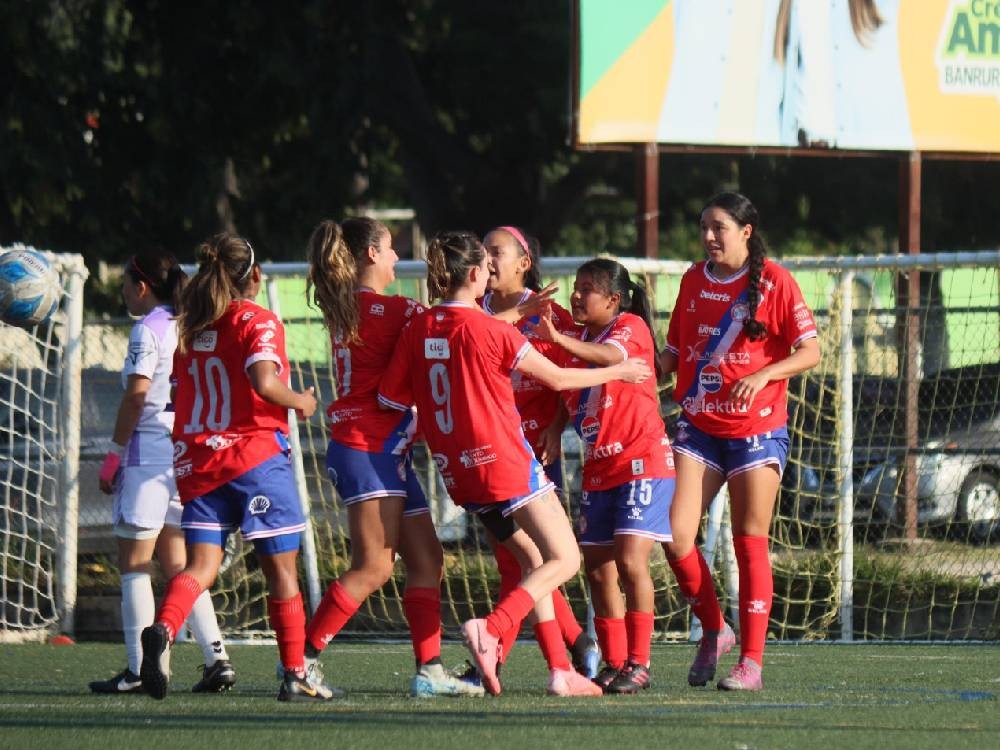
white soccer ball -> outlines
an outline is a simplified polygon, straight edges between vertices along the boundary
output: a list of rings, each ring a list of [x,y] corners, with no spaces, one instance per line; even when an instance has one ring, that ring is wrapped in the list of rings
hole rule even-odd
[[[47,321],[58,307],[63,292],[58,273],[41,253],[28,249],[15,249],[0,255],[0,317],[4,322],[24,328],[31,328]]]

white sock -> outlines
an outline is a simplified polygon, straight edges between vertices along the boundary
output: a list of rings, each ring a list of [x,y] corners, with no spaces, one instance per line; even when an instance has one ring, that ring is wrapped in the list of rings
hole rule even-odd
[[[199,595],[187,620],[189,626],[195,639],[202,649],[206,666],[210,666],[216,661],[222,659],[229,659],[218,624],[215,611],[209,591],[205,590]]]
[[[156,610],[150,575],[146,573],[126,573],[121,578],[121,605],[122,625],[129,669],[138,675],[142,658],[141,633],[144,628],[153,624]]]

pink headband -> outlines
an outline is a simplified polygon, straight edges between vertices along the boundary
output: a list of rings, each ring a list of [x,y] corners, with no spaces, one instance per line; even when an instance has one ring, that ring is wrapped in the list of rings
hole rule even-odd
[[[531,256],[531,252],[524,236],[520,230],[512,226],[501,226],[497,228],[511,234],[522,248],[526,255]]]

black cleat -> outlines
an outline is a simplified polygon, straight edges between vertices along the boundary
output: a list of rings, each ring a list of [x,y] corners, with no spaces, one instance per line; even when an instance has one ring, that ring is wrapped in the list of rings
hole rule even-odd
[[[114,694],[135,693],[142,692],[141,680],[139,676],[131,672],[127,667],[119,674],[107,680],[99,681],[93,681],[89,683],[89,688],[93,693],[104,694]]]
[[[621,670],[606,664],[592,681],[601,688],[604,693],[608,693],[608,688],[618,676]]]
[[[230,690],[236,682],[236,676],[235,669],[227,659],[218,659],[211,666],[203,665],[201,667],[203,674],[201,680],[192,687],[192,692],[198,693],[203,692],[211,692],[220,693]]]
[[[648,667],[629,661],[622,669],[614,680],[610,684],[605,692],[609,694],[634,694],[649,687],[651,683],[651,677]]]
[[[169,634],[166,627],[160,623],[155,623],[142,631],[141,640],[143,651],[143,658],[140,669],[140,677],[143,690],[154,698],[162,700],[166,696],[170,675],[169,663],[171,646]]]

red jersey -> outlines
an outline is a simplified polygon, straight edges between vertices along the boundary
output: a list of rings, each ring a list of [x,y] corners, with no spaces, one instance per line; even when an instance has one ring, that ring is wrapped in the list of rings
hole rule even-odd
[[[415,404],[421,419],[421,428],[447,489],[456,504],[500,502],[529,494],[547,480],[532,473],[533,454],[523,435],[509,377],[518,363],[531,349],[531,345],[515,327],[491,317],[478,308],[458,303],[444,303],[417,315],[401,335],[394,356],[379,386],[379,401],[393,408],[406,409]]]
[[[655,379],[650,378],[641,384],[630,384],[619,381],[577,391],[563,391],[562,395],[575,429],[584,443],[583,489],[587,491],[607,490],[640,478],[670,478],[675,476],[672,454],[660,414]],[[580,340],[601,344],[610,344],[621,350],[626,358],[641,358],[650,364],[654,362],[655,348],[651,333],[642,318],[630,313],[621,313],[595,339],[590,339],[587,329],[581,329]],[[563,349],[558,363],[562,367],[594,367]]]
[[[253,388],[246,370],[257,361],[272,361],[277,365],[278,375],[286,385],[289,381],[289,365],[285,351],[285,337],[283,325],[272,312],[249,300],[231,302],[223,316],[195,337],[185,353],[175,352],[173,363],[175,418],[173,430],[175,474],[181,501],[186,502],[205,494],[257,466],[285,449],[288,426],[287,409],[264,401]]]
[[[548,388],[532,377],[516,371],[511,374],[511,382],[523,432],[533,450],[537,450],[537,444],[541,431],[550,425],[557,412],[560,400],[559,393]],[[538,315],[519,319],[514,325],[530,342],[535,349],[552,361],[563,350],[557,344],[540,339],[531,327],[539,322]],[[558,331],[572,335],[576,335],[579,328],[568,311],[553,303],[550,308],[550,319]],[[492,293],[488,292],[479,301],[485,311],[493,316],[494,312],[491,306]],[[531,290],[525,290],[522,302],[535,293]]]
[[[729,402],[730,389],[733,383],[767,365],[785,358],[803,341],[817,336],[816,324],[796,282],[788,271],[768,259],[762,269],[757,317],[767,328],[767,337],[761,341],[750,341],[743,332],[743,323],[748,315],[748,268],[726,279],[719,279],[710,272],[705,261],[695,264],[683,275],[675,307],[669,323],[666,349],[678,357],[677,381],[674,397],[692,424],[711,435],[724,438],[743,437],[779,428],[787,423],[787,380],[772,381],[759,392],[749,407],[737,407]]]
[[[331,439],[350,448],[370,452],[404,453],[412,442],[416,426],[416,415],[411,412],[401,416],[398,411],[380,408],[377,397],[379,383],[388,366],[401,332],[412,317],[425,309],[414,300],[400,296],[385,296],[369,290],[360,290],[356,296],[358,306],[360,343],[345,345],[339,336],[333,336],[332,344],[339,397],[326,409],[331,425]]]

